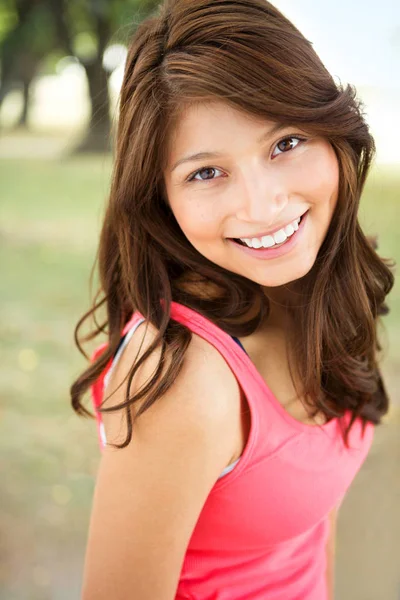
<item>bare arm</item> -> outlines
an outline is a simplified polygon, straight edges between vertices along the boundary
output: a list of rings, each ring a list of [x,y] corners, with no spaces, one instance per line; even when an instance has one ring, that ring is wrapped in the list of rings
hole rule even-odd
[[[133,425],[133,436],[129,445],[124,449],[105,448],[100,464],[94,497],[85,562],[82,600],[128,600],[171,600],[175,597],[186,549],[202,508],[213,485],[234,453],[234,436],[230,435],[232,419],[239,406],[235,404],[235,388],[237,384],[232,377],[227,378],[228,368],[221,357],[214,348],[205,346],[199,338],[193,338],[187,350],[187,359],[181,372],[167,393],[153,404]],[[142,339],[139,328],[130,341],[113,374],[112,389],[121,383]],[[108,442],[121,442],[125,437],[125,431],[121,432],[121,413],[102,413]],[[152,355],[134,379],[135,388],[142,387],[154,370],[159,358]],[[119,403],[124,399],[124,384],[112,397],[112,402]],[[142,352],[149,346],[149,339],[145,339]]]

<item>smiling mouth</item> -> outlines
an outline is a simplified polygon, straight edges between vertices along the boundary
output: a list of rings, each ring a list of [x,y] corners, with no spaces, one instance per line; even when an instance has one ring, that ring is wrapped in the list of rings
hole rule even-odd
[[[231,239],[237,243],[247,248],[251,248],[247,244],[238,238],[228,238]],[[290,238],[292,236],[290,236],[283,242],[270,246],[271,249],[276,248],[280,246],[285,244]],[[300,225],[302,221],[304,216],[309,212],[307,210],[300,218],[299,225]],[[262,247],[261,247],[260,249],[267,249]]]

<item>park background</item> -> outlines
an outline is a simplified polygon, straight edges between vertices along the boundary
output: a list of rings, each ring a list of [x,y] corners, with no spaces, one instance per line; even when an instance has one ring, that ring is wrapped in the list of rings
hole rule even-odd
[[[0,470],[0,598],[6,600],[71,600],[79,598],[88,524],[99,454],[95,422],[77,417],[69,405],[69,385],[86,364],[73,345],[74,324],[90,303],[89,279],[111,175],[110,130],[116,123],[118,94],[128,39],[141,19],[158,3],[150,0],[0,0],[0,269],[0,362]],[[285,13],[311,41],[331,73],[342,82],[356,85],[377,145],[377,156],[361,202],[360,219],[366,233],[378,236],[378,254],[400,261],[399,210],[400,170],[400,4],[392,0],[371,1],[273,0],[273,4]],[[339,513],[336,570],[336,600],[398,600],[400,596],[400,433],[400,289],[398,281],[388,299],[390,314],[382,319],[381,339],[384,349],[382,371],[391,401],[391,411],[377,429],[372,450],[349,490]]]

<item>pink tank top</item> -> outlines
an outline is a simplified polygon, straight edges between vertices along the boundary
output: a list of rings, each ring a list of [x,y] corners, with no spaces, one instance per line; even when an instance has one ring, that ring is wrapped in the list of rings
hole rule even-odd
[[[374,424],[368,423],[362,436],[361,418],[356,420],[349,435],[350,450],[345,447],[337,418],[322,425],[308,425],[293,418],[276,399],[249,357],[229,335],[202,315],[179,303],[172,302],[171,318],[183,324],[213,345],[222,355],[236,377],[248,403],[251,415],[251,428],[245,448],[235,467],[214,484],[203,507],[187,547],[175,600],[327,600],[325,547],[329,532],[328,513],[340,503],[367,455],[373,442]],[[95,409],[103,399],[104,379],[111,362],[91,388]],[[123,335],[144,319],[137,311],[123,329]],[[96,412],[100,443],[104,442],[101,413]],[[104,351],[104,344],[94,352],[93,360]],[[352,414],[348,410],[343,418],[346,425]]]

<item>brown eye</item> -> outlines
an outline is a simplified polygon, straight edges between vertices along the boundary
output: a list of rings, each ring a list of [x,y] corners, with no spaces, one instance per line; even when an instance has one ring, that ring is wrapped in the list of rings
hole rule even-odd
[[[292,150],[297,147],[298,143],[293,144],[293,140],[297,140],[297,142],[301,143],[306,141],[306,139],[302,137],[291,135],[292,136],[288,136],[277,143],[276,146],[280,152],[281,153],[285,153],[289,150]]]
[[[293,146],[293,144],[288,142],[292,142],[293,138],[288,138],[286,139],[281,141],[277,146],[281,151],[284,151],[292,148]]]
[[[195,181],[199,182],[204,181],[211,181],[215,179],[216,179],[215,174],[217,172],[221,172],[217,169],[212,167],[204,167],[198,170],[189,177],[188,181]],[[200,174],[200,178],[196,177]],[[205,175],[203,178],[203,174]]]
[[[205,168],[198,172],[199,173],[201,177],[201,179],[206,179],[204,180],[211,179],[214,173],[215,173],[215,169],[211,168]],[[201,174],[205,174],[205,176],[204,178]]]

